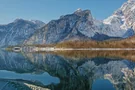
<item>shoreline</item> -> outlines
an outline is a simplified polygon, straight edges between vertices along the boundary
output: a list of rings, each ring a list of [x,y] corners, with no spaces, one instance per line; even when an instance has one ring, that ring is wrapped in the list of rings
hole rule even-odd
[[[135,51],[135,48],[62,48],[48,47],[13,47],[12,50],[16,52],[24,51],[29,52],[38,52],[42,51],[40,52],[47,51],[123,51],[121,50],[126,51]]]
[[[72,50],[70,51],[75,50],[86,50],[95,51],[106,50],[104,51],[111,50],[135,50],[135,48],[53,48],[55,49],[50,49],[48,50],[61,51],[68,51]],[[42,49],[44,50],[45,49],[41,48]]]
[[[34,48],[30,51],[111,51],[109,50],[114,51],[118,51],[122,50],[129,51],[135,50],[135,48],[52,48],[54,47],[48,48],[38,48],[40,47],[36,48],[38,47]]]

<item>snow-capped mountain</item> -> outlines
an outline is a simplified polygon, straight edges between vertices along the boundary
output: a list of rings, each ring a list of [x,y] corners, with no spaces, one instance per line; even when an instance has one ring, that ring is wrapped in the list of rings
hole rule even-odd
[[[66,15],[61,16],[58,20],[53,20],[44,26],[43,25],[45,24],[41,22],[36,20],[27,21],[25,20],[15,20],[14,22],[7,25],[0,25],[0,43],[2,43],[2,45],[12,45],[21,44],[22,42],[28,45],[29,44],[50,44],[62,42],[70,40],[100,40],[100,41],[112,38],[127,38],[134,35],[135,29],[135,0],[129,0],[126,2],[108,18],[102,21],[101,21],[94,19],[92,15],[90,10],[81,10],[80,8],[75,11],[74,13]],[[44,27],[37,30],[36,29],[42,26]]]
[[[120,8],[116,11],[115,11],[113,15],[106,19],[104,21],[105,24],[109,24],[114,26],[115,27],[125,30],[131,29],[135,31],[135,0],[128,0],[128,1],[124,3],[121,7],[122,8]]]
[[[26,44],[47,44],[56,43],[68,40],[79,40],[83,39],[87,40],[88,39],[101,40],[105,40],[111,38],[126,38],[134,35],[135,27],[135,0],[129,0],[123,4],[117,11],[115,11],[113,15],[102,21],[97,20],[93,18],[91,13],[90,10],[84,10],[78,9],[72,14],[61,16],[60,19],[51,21],[45,26],[36,33],[28,40],[25,41]]]
[[[16,45],[21,44],[25,41],[24,40],[29,38],[35,31],[36,30],[44,25],[44,23],[40,21],[36,20],[37,21],[30,21],[21,19],[17,19],[13,22],[5,25],[0,25],[0,46]]]

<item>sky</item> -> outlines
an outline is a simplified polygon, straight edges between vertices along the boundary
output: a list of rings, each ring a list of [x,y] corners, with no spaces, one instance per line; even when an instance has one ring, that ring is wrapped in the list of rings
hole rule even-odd
[[[100,20],[102,20],[108,17],[113,14],[114,11],[121,7],[122,4],[128,0],[0,0],[0,24],[6,24],[14,21],[15,19],[20,18],[28,20],[40,20],[46,23],[47,23],[52,20],[58,19],[60,16],[73,13],[75,11],[79,8],[81,8],[83,10],[87,9],[91,10],[92,16],[97,19]]]

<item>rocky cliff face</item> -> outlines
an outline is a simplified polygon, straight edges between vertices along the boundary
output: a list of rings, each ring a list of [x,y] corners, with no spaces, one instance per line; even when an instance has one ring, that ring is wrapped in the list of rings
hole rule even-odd
[[[30,21],[21,19],[16,19],[15,21],[6,25],[0,25],[0,46],[16,45],[21,44],[25,41],[24,40],[28,39],[35,31],[37,29],[40,27],[41,27],[45,24],[43,22],[39,21],[36,20],[35,22],[34,20]]]
[[[31,38],[25,41],[26,44],[49,44],[56,43],[68,40],[83,40],[94,39],[94,37],[100,37],[95,39],[96,40],[104,40],[113,37],[122,37],[126,31],[127,30],[122,30],[119,28],[113,28],[111,25],[105,24],[103,22],[95,20],[92,16],[90,11],[89,10],[85,10],[83,11],[79,9],[72,14],[67,15],[59,17],[61,18],[57,20],[54,20],[50,22],[45,26],[34,34]],[[103,38],[106,37],[108,38]]]
[[[90,39],[99,40],[105,40],[111,38],[117,37],[122,38],[126,38],[131,36],[134,35],[135,27],[135,18],[134,20],[135,12],[135,0],[130,0],[128,1],[122,5],[123,6],[116,11],[115,10],[114,14],[103,21],[100,21],[93,19],[91,12],[88,10],[83,10],[79,9],[72,14],[61,16],[60,19],[56,20],[53,20],[50,22],[45,26],[34,34],[31,38],[25,41],[25,44],[49,44],[61,42],[68,40],[86,40]]]
[[[130,30],[129,33],[131,33],[127,36],[130,36],[134,33],[135,29],[135,0],[129,0],[123,4],[117,11],[115,11],[113,15],[108,18],[104,20],[104,23],[109,25],[113,25],[113,27],[114,27],[125,30]]]

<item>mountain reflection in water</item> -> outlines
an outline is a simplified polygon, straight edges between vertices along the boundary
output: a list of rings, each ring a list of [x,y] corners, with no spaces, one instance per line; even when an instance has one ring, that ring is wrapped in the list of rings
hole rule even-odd
[[[133,55],[135,54],[131,53],[132,57],[128,60],[122,57],[115,55],[109,55],[109,52],[105,53],[101,52],[100,53],[96,52],[97,53],[82,52],[80,53],[79,51],[73,52],[68,53],[70,52],[51,53],[53,52],[47,53],[23,53],[25,52],[18,53],[2,51],[0,51],[0,90],[36,90],[34,89],[41,90],[102,90],[134,90],[135,86],[135,73],[134,69],[135,67],[135,63],[131,60],[134,56]],[[124,55],[127,55],[127,58],[129,53],[124,52]]]

